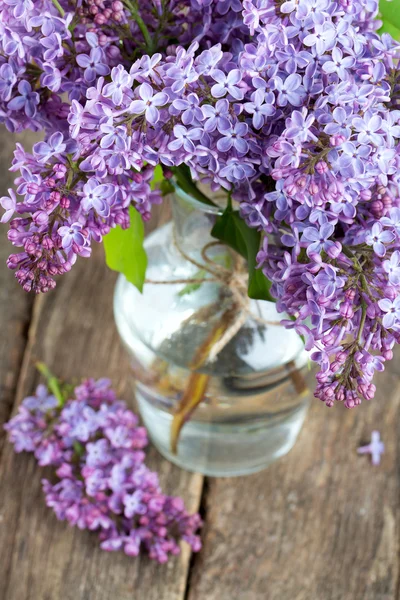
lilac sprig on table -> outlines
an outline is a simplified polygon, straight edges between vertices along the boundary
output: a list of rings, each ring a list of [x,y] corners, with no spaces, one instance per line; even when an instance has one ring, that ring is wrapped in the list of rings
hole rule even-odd
[[[377,0],[223,1],[193,0],[182,13],[180,3],[138,3],[82,5],[84,19],[79,24],[73,5],[49,6],[45,25],[36,25],[38,5],[31,2],[21,4],[24,18],[14,15],[16,9],[4,4],[2,22],[8,21],[3,45],[25,28],[20,47],[4,65],[3,105],[5,122],[41,123],[46,132],[46,140],[34,146],[32,155],[17,147],[12,169],[19,170],[17,193],[1,199],[5,212],[2,221],[10,221],[9,240],[23,251],[10,257],[8,263],[25,290],[46,291],[55,286],[54,276],[70,270],[78,256],[90,256],[91,246],[117,225],[126,229],[138,210],[144,219],[149,219],[152,205],[162,200],[162,191],[149,184],[157,167],[198,194],[194,180],[208,184],[214,192],[223,188],[239,205],[243,226],[261,233],[263,241],[256,263],[269,282],[279,310],[292,318],[285,323],[301,334],[319,367],[316,395],[330,407],[338,400],[350,408],[375,395],[373,376],[393,354],[393,345],[400,340],[400,177],[399,45],[389,34],[378,35]],[[108,17],[108,9],[120,13],[126,36],[116,45],[116,15]],[[50,63],[59,67],[61,86],[47,87]],[[42,57],[43,47],[50,51],[60,37],[58,50]],[[9,71],[16,60],[21,81]],[[69,93],[70,106],[61,98],[61,92]],[[229,221],[232,211],[229,205],[223,218]]]
[[[73,390],[66,401],[64,391],[53,377],[50,381],[54,396],[45,385],[39,385],[35,394],[24,399],[17,414],[4,426],[17,452],[27,451],[33,453],[40,466],[51,466],[54,471],[54,480],[43,479],[43,487],[47,505],[53,509],[58,519],[67,521],[72,525],[99,532],[102,549],[110,551],[123,550],[127,555],[136,556],[142,551],[160,563],[166,562],[169,556],[179,554],[179,540],[187,542],[193,551],[198,551],[202,545],[196,533],[202,522],[198,514],[188,515],[182,498],[167,496],[161,491],[157,474],[146,467],[144,449],[148,443],[146,430],[139,426],[137,416],[126,408],[125,403],[117,399],[108,379],[87,380]]]

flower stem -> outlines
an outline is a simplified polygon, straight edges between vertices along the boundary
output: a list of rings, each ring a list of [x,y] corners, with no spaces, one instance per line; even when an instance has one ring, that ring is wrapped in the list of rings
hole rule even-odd
[[[58,11],[60,13],[61,17],[64,17],[65,13],[64,9],[63,9],[58,0],[52,0],[52,2],[55,7]]]
[[[36,363],[36,367],[41,374],[47,381],[48,387],[53,394],[56,398],[58,402],[58,407],[63,407],[65,403],[65,398],[61,390],[60,383],[58,379],[53,375],[47,366],[41,362]]]
[[[154,53],[154,47],[153,40],[148,29],[139,12],[137,5],[129,0],[124,0],[126,5],[130,11],[133,19],[134,19],[143,35],[149,55]],[[56,1],[58,0],[53,0],[53,2]]]

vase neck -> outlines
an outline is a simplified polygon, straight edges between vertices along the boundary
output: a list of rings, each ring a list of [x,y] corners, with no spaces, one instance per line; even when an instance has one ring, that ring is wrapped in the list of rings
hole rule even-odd
[[[174,233],[177,245],[187,255],[194,258],[199,258],[201,255],[201,250],[210,242],[214,240],[211,235],[211,231],[216,219],[221,212],[220,208],[207,205],[196,200],[184,192],[180,188],[176,188],[175,192],[172,197],[172,210],[174,226]]]

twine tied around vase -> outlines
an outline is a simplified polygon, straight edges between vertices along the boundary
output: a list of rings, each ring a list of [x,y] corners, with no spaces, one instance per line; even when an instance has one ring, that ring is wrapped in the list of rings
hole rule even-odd
[[[217,246],[226,246],[221,242],[216,240],[207,243],[201,250],[202,263],[187,254],[178,243],[175,227],[173,227],[173,241],[176,248],[183,258],[201,271],[207,272],[212,277],[174,279],[170,280],[155,280],[146,278],[145,283],[157,285],[177,284],[183,284],[187,285],[217,282],[231,293],[236,310],[236,316],[220,337],[209,350],[207,361],[213,362],[226,345],[232,340],[249,317],[253,320],[263,325],[279,326],[281,321],[270,321],[252,313],[250,309],[250,299],[247,292],[248,274],[246,267],[246,261],[236,252],[232,253],[234,263],[231,270],[217,263],[208,256],[208,252]]]
[[[197,267],[199,271],[207,272],[211,277],[198,277],[167,280],[157,280],[146,278],[145,283],[157,285],[199,284],[214,282],[220,283],[223,288],[229,290],[233,300],[231,305],[224,312],[221,318],[198,349],[188,367],[193,371],[189,377],[184,393],[174,413],[171,428],[170,444],[172,453],[177,455],[177,446],[181,429],[186,421],[204,398],[210,378],[207,374],[195,372],[206,363],[215,361],[218,355],[236,335],[249,317],[253,320],[263,325],[279,326],[281,321],[270,321],[252,313],[250,309],[250,300],[247,289],[248,277],[245,260],[237,253],[233,253],[233,268],[229,269],[215,262],[208,254],[213,247],[226,245],[217,240],[209,242],[201,249],[202,263],[187,254],[178,243],[175,228],[173,228],[173,239],[175,247],[185,260]],[[295,371],[291,376],[298,392],[302,394],[307,390],[304,380],[299,372]]]

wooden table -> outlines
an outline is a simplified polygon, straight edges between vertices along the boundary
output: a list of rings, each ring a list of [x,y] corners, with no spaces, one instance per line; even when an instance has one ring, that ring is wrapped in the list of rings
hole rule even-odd
[[[0,433],[0,600],[391,600],[399,598],[399,478],[400,362],[395,360],[379,379],[379,393],[374,401],[350,412],[339,406],[330,410],[315,400],[295,450],[262,473],[236,479],[209,479],[177,469],[151,449],[148,463],[159,472],[164,491],[182,495],[191,511],[200,510],[204,519],[202,551],[192,557],[185,546],[180,556],[161,567],[144,558],[129,558],[120,553],[110,554],[99,550],[97,536],[60,523],[45,505],[41,485],[42,472],[30,455],[16,455]],[[112,320],[112,297],[115,274],[106,270],[101,247],[90,260],[80,259],[70,274],[61,278],[55,291],[37,298],[24,294],[4,264],[10,248],[6,240],[6,227],[0,227],[0,421],[6,421],[24,397],[33,391],[39,380],[33,364],[36,359],[44,360],[55,373],[67,380],[86,376],[111,377],[122,398],[132,399],[128,375],[129,365]],[[358,444],[368,441],[373,428],[380,429],[387,449],[380,467],[371,466],[368,457],[356,455]],[[1,197],[13,179],[7,170],[15,141],[2,131],[0,156],[1,168]]]

